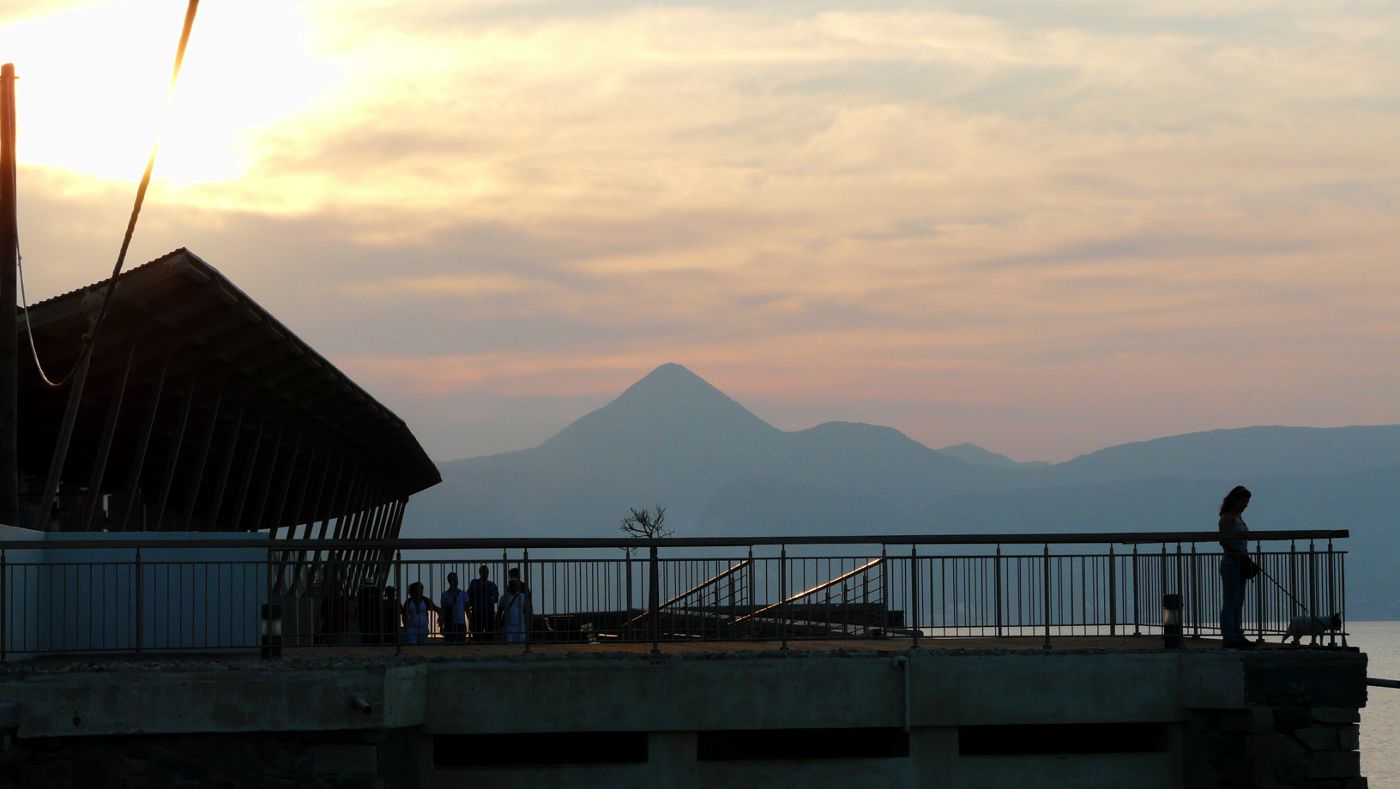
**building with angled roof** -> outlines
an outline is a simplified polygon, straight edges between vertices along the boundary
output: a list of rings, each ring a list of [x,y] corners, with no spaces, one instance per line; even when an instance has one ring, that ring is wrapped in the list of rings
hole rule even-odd
[[[21,498],[20,527],[41,531],[99,531],[270,532],[275,538],[396,538],[407,498],[441,481],[437,470],[405,423],[204,260],[182,248],[118,276],[107,316],[97,328],[90,355],[80,354],[104,297],[105,281],[34,304],[19,317],[22,345],[28,325],[44,367],[57,376],[77,365],[71,380],[58,388],[46,384],[33,362],[22,360],[19,372],[19,463]]]

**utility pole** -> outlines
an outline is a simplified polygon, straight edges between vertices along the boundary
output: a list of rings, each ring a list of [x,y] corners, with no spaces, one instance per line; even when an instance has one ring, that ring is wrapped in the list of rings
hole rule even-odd
[[[17,340],[17,279],[18,245],[15,135],[15,73],[13,64],[7,63],[0,67],[0,525],[18,525],[17,390],[18,345]]]

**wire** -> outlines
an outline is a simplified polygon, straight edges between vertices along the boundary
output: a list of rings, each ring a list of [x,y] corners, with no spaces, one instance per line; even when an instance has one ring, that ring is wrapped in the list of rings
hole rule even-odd
[[[103,300],[94,320],[81,339],[82,345],[72,368],[56,382],[45,373],[40,362],[28,313],[27,300],[25,310],[31,348],[43,381],[52,388],[64,385],[82,365],[84,357],[92,352],[98,331],[108,310],[115,288],[115,281],[122,270],[149,185],[161,140],[159,135],[153,144],[137,192],[116,262],[104,288]],[[181,70],[198,5],[198,0],[189,0],[166,98],[166,110],[168,111]],[[18,256],[21,291],[23,299],[23,280],[22,257]]]

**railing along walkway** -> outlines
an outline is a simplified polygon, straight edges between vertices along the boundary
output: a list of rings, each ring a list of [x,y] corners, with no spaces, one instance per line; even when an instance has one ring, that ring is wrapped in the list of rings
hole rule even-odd
[[[768,641],[866,639],[1041,639],[1161,635],[1164,596],[1180,599],[1179,625],[1187,638],[1218,637],[1222,602],[1218,532],[1114,532],[1041,534],[789,536],[645,540],[576,538],[404,539],[390,541],[202,539],[64,534],[53,539],[0,541],[0,661],[55,653],[186,652],[292,647],[417,646],[612,642],[625,643]],[[1250,532],[1250,553],[1263,572],[1245,588],[1246,633],[1255,640],[1278,639],[1300,622],[1308,641],[1345,642],[1345,633],[1307,623],[1345,613],[1345,552],[1335,548],[1345,530]],[[455,574],[466,603],[459,613],[417,615],[404,607],[410,585],[421,582],[426,598],[442,604],[448,574]],[[503,615],[502,598],[518,605]],[[472,593],[495,585],[496,595]]]

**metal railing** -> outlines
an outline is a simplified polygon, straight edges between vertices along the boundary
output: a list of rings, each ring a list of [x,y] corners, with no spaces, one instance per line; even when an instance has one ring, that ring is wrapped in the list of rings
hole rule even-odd
[[[914,535],[636,540],[594,539],[406,539],[387,541],[124,540],[120,538],[0,543],[0,660],[51,653],[213,651],[330,646],[426,646],[498,643],[624,642],[773,641],[852,639],[1035,639],[1048,648],[1052,638],[1161,635],[1163,595],[1179,595],[1185,637],[1219,637],[1222,597],[1218,533],[1158,533]],[[1258,640],[1285,635],[1295,617],[1345,616],[1345,553],[1334,546],[1346,530],[1251,532],[1251,555],[1263,571],[1245,587],[1245,633]],[[425,597],[441,608],[454,572],[464,605],[415,616],[403,590],[421,582]],[[1330,646],[1347,634],[1333,631],[1323,637]]]

